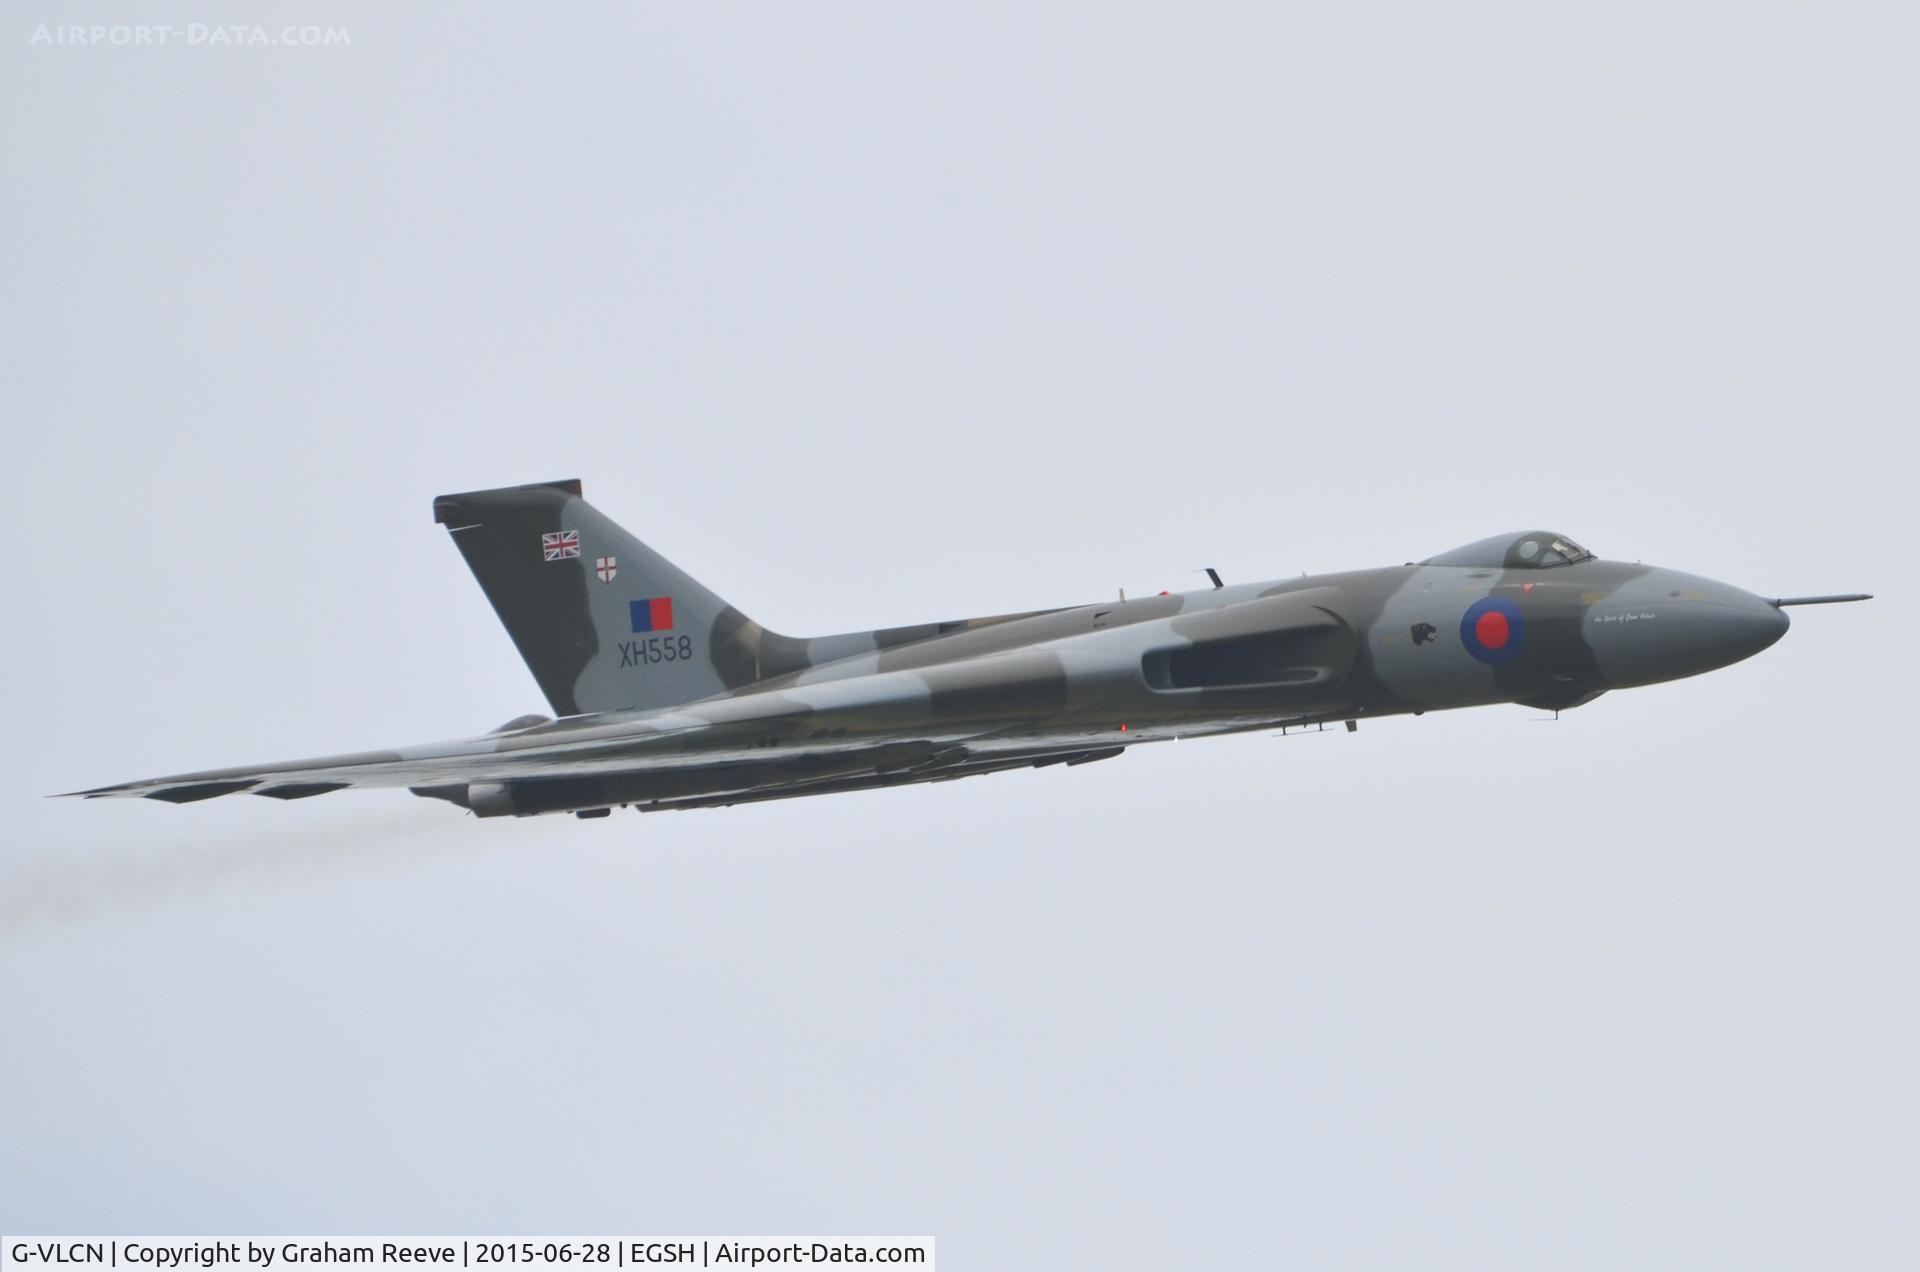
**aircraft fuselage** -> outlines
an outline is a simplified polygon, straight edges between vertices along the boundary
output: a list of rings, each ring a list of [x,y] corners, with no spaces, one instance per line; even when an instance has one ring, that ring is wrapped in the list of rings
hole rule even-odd
[[[154,778],[80,793],[187,802],[244,792],[291,800],[355,786],[402,786],[486,816],[692,808],[952,779],[1020,767],[1086,764],[1144,742],[1510,703],[1559,712],[1616,689],[1692,676],[1752,656],[1788,630],[1786,606],[1859,596],[1769,600],[1710,579],[1652,566],[1600,560],[1565,536],[1538,530],[1494,537],[1415,563],[1054,609],[801,639],[764,629],[584,502],[578,482],[555,482],[440,497],[435,507],[559,718],[524,717],[483,736],[360,754]]]

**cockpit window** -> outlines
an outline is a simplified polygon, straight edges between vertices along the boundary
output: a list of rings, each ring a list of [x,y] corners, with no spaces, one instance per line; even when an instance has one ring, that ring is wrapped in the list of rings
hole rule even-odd
[[[1543,569],[1572,564],[1592,559],[1594,554],[1566,536],[1545,530],[1498,536],[1446,552],[1421,563],[1427,565],[1495,569]]]
[[[1561,536],[1554,536],[1542,553],[1542,565],[1569,564],[1592,558],[1593,554],[1574,542]]]

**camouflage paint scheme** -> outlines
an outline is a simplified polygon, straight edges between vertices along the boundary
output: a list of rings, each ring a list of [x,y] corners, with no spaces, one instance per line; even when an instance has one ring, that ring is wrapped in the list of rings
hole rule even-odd
[[[1614,689],[1685,677],[1739,661],[1773,644],[1789,627],[1783,604],[1678,571],[1600,560],[1549,531],[1503,535],[1415,564],[801,640],[765,630],[592,508],[571,480],[444,496],[433,504],[559,718],[526,716],[482,737],[384,751],[170,776],[74,793],[187,803],[239,791],[291,800],[350,787],[401,787],[490,816],[695,808],[957,778],[1007,769],[1101,761],[1143,742],[1328,723],[1506,702],[1559,711]]]

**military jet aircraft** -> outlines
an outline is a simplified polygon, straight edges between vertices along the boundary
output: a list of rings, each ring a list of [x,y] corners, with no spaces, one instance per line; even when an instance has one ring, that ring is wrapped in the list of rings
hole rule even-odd
[[[1105,761],[1140,743],[1250,731],[1356,725],[1361,720],[1502,702],[1559,712],[1616,689],[1692,676],[1757,654],[1786,633],[1790,606],[1870,599],[1862,594],[1765,599],[1721,583],[1663,568],[1601,560],[1566,536],[1541,530],[1501,535],[1404,565],[1267,582],[1224,584],[1197,591],[811,638],[786,637],[761,627],[588,505],[577,480],[446,495],[433,505],[558,717],[522,716],[481,737],[388,750],[175,775],[72,793],[186,803],[243,792],[291,801],[352,787],[403,787],[486,817],[700,808],[962,778],[1006,770]]]

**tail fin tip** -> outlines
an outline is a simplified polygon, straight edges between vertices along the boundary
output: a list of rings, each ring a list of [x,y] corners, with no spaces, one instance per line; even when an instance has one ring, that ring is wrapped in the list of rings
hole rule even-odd
[[[583,485],[580,478],[534,483],[441,495],[435,497],[433,501],[434,522],[452,527],[460,517],[463,505],[480,500],[494,500],[543,491],[556,491],[576,497],[583,497]]]

